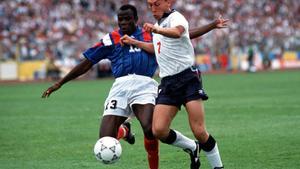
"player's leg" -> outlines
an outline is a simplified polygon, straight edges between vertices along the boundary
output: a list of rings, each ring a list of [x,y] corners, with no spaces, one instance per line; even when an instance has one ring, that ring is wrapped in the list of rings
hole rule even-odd
[[[200,98],[200,100],[193,100],[186,103],[186,109],[188,113],[189,117],[189,122],[194,135],[197,139],[199,142],[201,150],[202,149],[203,149],[213,169],[214,168],[222,168],[223,166],[217,144],[214,138],[206,132],[204,117],[204,107],[203,102]]]
[[[175,106],[159,104],[155,106],[153,118],[153,124],[152,128],[154,135],[164,143],[172,145],[181,148],[186,151],[190,154],[191,162],[191,169],[198,169],[200,166],[200,162],[198,156],[199,145],[193,140],[185,136],[181,133],[175,130],[169,128],[173,119],[178,111],[178,108]]]
[[[135,138],[131,131],[131,125],[129,122],[129,118],[121,116],[113,115],[105,115],[107,116],[103,116],[100,127],[99,133],[99,137],[110,136],[118,139],[119,140],[123,138],[126,141],[130,144],[134,144],[135,140]],[[117,129],[117,133],[116,135],[116,131]]]
[[[130,116],[130,112],[128,107],[126,103],[126,98],[118,97],[114,97],[110,96],[116,93],[113,92],[117,90],[113,86],[109,96],[106,100],[104,106],[105,104],[102,120],[100,125],[99,136],[101,138],[105,136],[110,136],[119,139],[123,137],[121,135],[125,136],[127,133],[127,131],[119,130],[120,127],[122,123],[124,123],[126,119]],[[117,132],[122,132],[121,134]],[[126,104],[121,104],[124,103]]]
[[[184,71],[175,75],[164,78],[161,80],[161,84],[159,86],[159,90],[158,96],[156,100],[156,104],[153,117],[153,125],[152,127],[154,135],[158,138],[163,142],[169,144],[179,147],[183,149],[189,153],[191,162],[190,165],[191,169],[197,169],[200,167],[200,163],[198,153],[199,147],[199,143],[185,136],[181,133],[175,130],[170,129],[171,122],[175,116],[181,106],[184,102],[185,98],[185,93],[184,86],[186,86],[186,82],[192,77],[185,75],[191,71],[188,69]]]
[[[99,135],[101,137],[106,136],[110,136],[110,135],[118,139],[124,138],[128,135],[129,131],[128,127],[120,125],[129,117],[131,113],[127,102],[128,98],[126,96],[126,92],[124,85],[128,83],[126,83],[126,78],[123,79],[117,79],[114,83],[104,104],[104,111],[102,120],[100,128]]]
[[[118,130],[120,126],[127,118],[127,117],[112,115],[104,115],[101,121],[99,133],[99,138],[101,138],[107,136],[108,136],[112,137],[117,138]]]
[[[152,104],[145,104],[143,105],[139,104],[135,104],[131,106],[136,117],[139,121],[143,130],[145,137],[149,139],[155,139],[155,138],[152,132],[152,121],[153,117],[154,105]]]
[[[136,117],[139,121],[144,133],[144,147],[147,153],[148,161],[150,169],[157,169],[159,162],[158,148],[159,150],[158,140],[154,136],[152,132],[152,123],[153,113],[155,102],[157,96],[157,92],[158,84],[156,81],[151,78],[144,76],[136,75],[132,75],[133,79],[130,88],[132,89],[129,96],[128,102],[130,102],[131,108]]]
[[[153,116],[154,106],[153,104],[145,104],[143,105],[139,104],[135,104],[131,106],[136,117],[139,121],[142,127],[144,135],[144,146],[146,151],[147,151],[149,167],[151,169],[158,169],[159,163],[159,153],[158,149],[159,149],[158,141],[154,136],[152,132],[152,120]]]
[[[171,131],[170,126],[173,119],[178,111],[178,108],[175,106],[159,104],[155,106],[153,116],[152,130],[156,138],[160,139],[162,142],[167,143],[173,143],[174,139],[176,139],[176,137],[171,136],[169,137]]]
[[[131,124],[130,120],[131,121],[133,117],[131,115],[130,118],[129,116],[123,124],[119,127],[118,132],[117,138],[118,140],[123,139],[130,144],[134,144],[135,142],[135,137],[133,133],[132,132],[131,128]]]

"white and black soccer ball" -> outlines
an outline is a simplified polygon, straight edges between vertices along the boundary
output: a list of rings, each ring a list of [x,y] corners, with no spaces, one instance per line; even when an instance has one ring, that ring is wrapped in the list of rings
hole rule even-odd
[[[112,164],[116,162],[120,159],[122,152],[122,148],[120,142],[116,139],[112,137],[102,137],[104,138],[100,138],[96,143],[94,147],[94,152],[96,159],[100,161],[105,164]]]

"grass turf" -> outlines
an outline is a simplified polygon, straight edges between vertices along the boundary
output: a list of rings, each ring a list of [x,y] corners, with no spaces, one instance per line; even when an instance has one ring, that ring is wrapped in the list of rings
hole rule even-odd
[[[42,168],[57,169],[103,168],[120,169],[147,169],[146,155],[143,145],[143,136],[137,120],[133,120],[133,129],[136,134],[136,144],[132,146],[121,140],[123,152],[120,162],[109,166],[100,164],[96,161],[92,151],[98,135],[99,120],[101,117],[104,101],[113,82],[111,79],[91,81],[78,81],[67,84],[47,99],[40,99],[42,92],[51,84],[47,83],[31,84],[0,84],[0,168],[7,169],[38,169]],[[252,169],[256,168],[265,169],[299,168],[300,150],[300,92],[299,88],[300,82],[300,70],[295,71],[273,72],[267,72],[251,74],[242,73],[238,74],[203,75],[204,86],[210,97],[209,101],[205,102],[207,130],[214,135],[218,143],[224,165],[229,169]],[[160,144],[160,169],[184,169],[189,168],[189,157],[181,150],[168,145]],[[172,127],[192,138],[192,134],[189,128],[184,108],[175,118]],[[202,169],[210,168],[202,151],[201,155]]]

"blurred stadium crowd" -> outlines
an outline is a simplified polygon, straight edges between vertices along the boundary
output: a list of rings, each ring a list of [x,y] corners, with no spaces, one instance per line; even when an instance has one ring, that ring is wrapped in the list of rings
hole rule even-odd
[[[64,64],[74,64],[82,58],[81,53],[87,48],[97,42],[104,34],[117,28],[116,19],[116,12],[120,5],[126,3],[130,3],[136,5],[139,11],[139,20],[140,24],[147,22],[154,22],[152,15],[150,13],[145,0],[13,0],[4,0],[0,2],[0,61],[15,60],[23,61],[50,58],[61,61]],[[196,53],[208,55],[213,68],[217,69],[225,66],[228,68],[231,56],[237,56],[242,53],[247,54],[250,47],[264,59],[269,59],[270,56],[275,57],[280,57],[284,51],[300,51],[300,0],[188,0],[177,0],[174,4],[174,8],[184,13],[189,22],[191,28],[209,23],[220,15],[231,20],[230,28],[212,32],[198,39],[193,41]]]

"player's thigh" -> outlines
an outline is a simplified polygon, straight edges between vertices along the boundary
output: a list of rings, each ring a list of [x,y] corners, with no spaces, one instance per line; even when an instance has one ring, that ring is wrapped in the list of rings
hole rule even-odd
[[[168,134],[171,123],[173,119],[178,111],[178,108],[175,106],[159,104],[157,105],[156,105],[154,109],[153,118],[152,129],[155,135],[164,135]]]
[[[110,136],[116,138],[117,136],[119,126],[128,118],[123,116],[110,115],[106,115],[104,116],[103,117],[101,121],[100,127],[100,131],[99,136],[101,138],[105,136]]]
[[[156,95],[146,91],[143,93],[142,93],[134,95],[134,98],[130,99],[131,103],[130,105],[131,109],[137,118],[140,122],[143,129],[148,128],[152,126],[152,122],[154,107],[155,103]]]
[[[198,130],[205,130],[205,115],[203,102],[200,98],[199,100],[193,100],[186,103],[186,108],[188,115],[190,126],[192,130],[194,133],[195,135],[195,132],[202,132]]]
[[[149,139],[153,139],[154,137],[152,131],[152,121],[153,117],[154,105],[152,104],[144,104],[146,105],[134,104],[136,105],[132,105],[132,108],[134,113],[136,117],[139,121],[143,130],[144,134],[145,137]]]
[[[139,104],[135,104],[131,106],[133,107],[132,108],[134,113],[137,119],[139,120],[142,127],[143,128],[148,128],[152,126],[153,113],[154,109],[154,105],[152,104],[147,104],[143,105]]]

